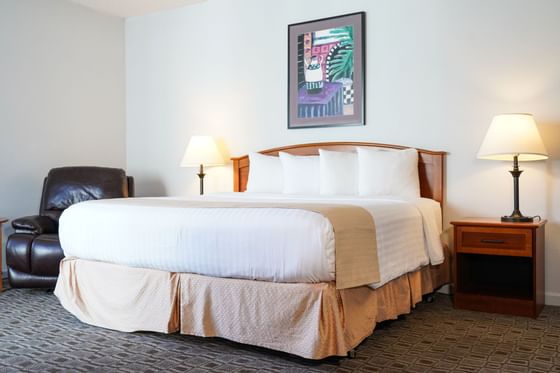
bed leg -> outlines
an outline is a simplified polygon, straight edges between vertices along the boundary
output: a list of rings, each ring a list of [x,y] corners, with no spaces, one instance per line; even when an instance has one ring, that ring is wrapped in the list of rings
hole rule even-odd
[[[434,300],[434,293],[429,293],[424,295],[424,301],[427,303],[432,303]]]
[[[347,354],[348,358],[352,359],[356,358],[357,353],[356,349],[349,350]]]

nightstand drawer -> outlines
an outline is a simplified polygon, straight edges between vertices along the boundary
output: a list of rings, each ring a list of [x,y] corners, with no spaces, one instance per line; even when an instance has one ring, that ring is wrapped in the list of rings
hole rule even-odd
[[[461,226],[456,229],[457,238],[456,236],[456,251],[462,253],[470,253],[496,255],[521,256],[532,257],[532,229],[527,229],[507,228],[485,227]]]

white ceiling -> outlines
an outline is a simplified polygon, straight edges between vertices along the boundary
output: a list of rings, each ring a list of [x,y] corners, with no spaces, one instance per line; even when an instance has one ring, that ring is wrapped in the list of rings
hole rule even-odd
[[[174,8],[201,2],[206,0],[69,0],[97,11],[108,14],[125,18],[127,17],[138,16],[160,11]]]

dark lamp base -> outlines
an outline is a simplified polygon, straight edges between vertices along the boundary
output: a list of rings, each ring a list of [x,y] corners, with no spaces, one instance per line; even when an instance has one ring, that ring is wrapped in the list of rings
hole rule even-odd
[[[519,178],[522,172],[519,168],[518,161],[518,154],[515,154],[513,158],[513,170],[510,172],[513,178],[514,194],[513,192],[514,202],[514,209],[511,215],[507,216],[502,216],[501,219],[502,222],[514,222],[512,223],[521,222],[533,222],[533,217],[523,216],[519,208]]]
[[[501,219],[502,222],[533,222],[533,217],[521,216],[502,216]]]

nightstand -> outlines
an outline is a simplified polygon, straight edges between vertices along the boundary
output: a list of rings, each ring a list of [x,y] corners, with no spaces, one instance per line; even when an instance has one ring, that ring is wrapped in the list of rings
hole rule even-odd
[[[2,234],[3,232],[2,225],[8,221],[8,219],[1,217],[0,218],[0,292],[4,291],[3,290],[3,286],[2,279],[3,277],[2,268],[3,262],[2,264],[3,240]]]
[[[454,308],[526,316],[536,318],[544,306],[544,236],[546,220],[532,223],[505,223],[497,219],[470,218],[451,222],[454,227],[455,281]]]

